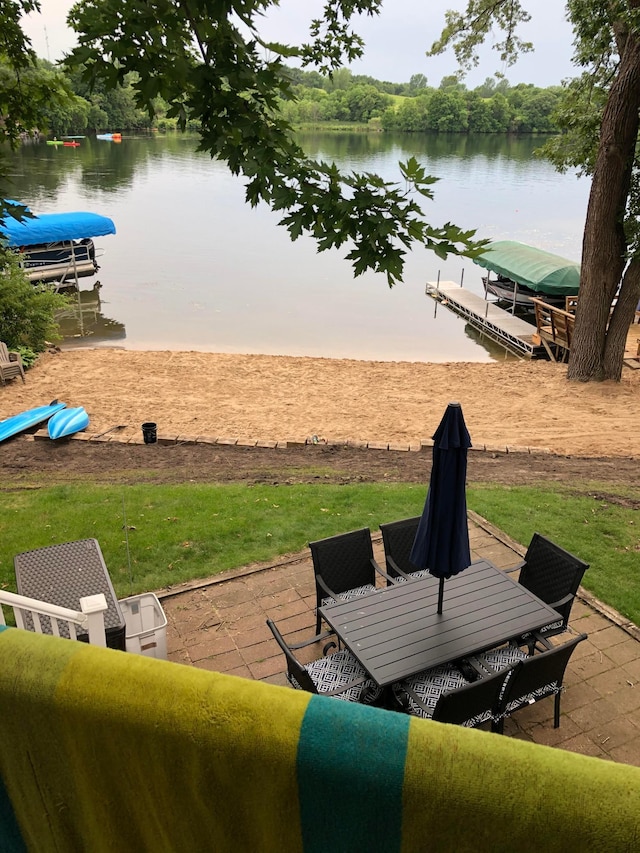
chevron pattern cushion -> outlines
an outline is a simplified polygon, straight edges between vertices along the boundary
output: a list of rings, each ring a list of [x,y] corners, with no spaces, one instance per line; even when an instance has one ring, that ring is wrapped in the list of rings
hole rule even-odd
[[[408,702],[410,713],[425,718],[430,718],[441,695],[446,692],[462,686],[468,683],[462,675],[455,667],[445,664],[430,669],[409,678],[393,686],[395,695],[403,694]],[[429,710],[425,712],[424,708],[416,703],[407,689],[413,691]],[[472,725],[471,721],[468,725]]]
[[[329,596],[321,600],[321,606],[329,605],[337,603],[337,601],[342,601],[346,602],[355,598],[364,596],[377,591],[375,587],[371,584],[366,584],[364,585],[338,594],[337,600],[330,596]]]
[[[563,620],[559,620],[540,629],[539,628],[539,633],[543,635],[550,632],[556,632],[563,627]]]
[[[519,661],[526,659],[528,655],[516,646],[508,645],[486,652],[473,659],[489,672],[494,671],[498,672]],[[531,704],[547,696],[556,694],[560,689],[556,680],[528,694],[508,703],[503,713],[508,714],[526,705]]]
[[[422,569],[424,570],[419,570],[411,573],[411,579],[419,579],[423,578],[428,577],[430,573],[427,569]],[[397,583],[398,582],[406,582],[406,579],[403,577],[398,575],[395,579]]]
[[[509,714],[529,704],[532,704],[539,700],[548,696],[554,695],[564,689],[558,686],[557,680],[547,685],[508,703],[504,713]]]
[[[371,704],[377,700],[381,694],[382,690],[373,679],[367,678],[367,673],[350,651],[345,649],[312,662],[305,667],[320,694],[338,690],[361,678],[365,678],[365,681],[347,689],[343,692],[335,695],[336,699]],[[300,685],[291,677],[291,683],[295,688],[300,689]]]
[[[508,645],[485,652],[473,658],[473,662],[477,663],[488,672],[498,672],[521,660],[526,659],[527,654],[516,646]]]

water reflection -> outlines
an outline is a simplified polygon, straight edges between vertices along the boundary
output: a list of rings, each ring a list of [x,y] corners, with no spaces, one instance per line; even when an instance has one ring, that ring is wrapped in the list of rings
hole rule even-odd
[[[537,135],[464,134],[456,133],[429,134],[425,133],[350,133],[311,131],[304,131],[297,135],[298,141],[311,158],[341,161],[346,160],[361,160],[381,153],[392,154],[402,160],[414,155],[419,160],[431,160],[452,159],[466,160],[482,156],[489,159],[498,157],[521,162],[531,162],[533,151],[544,143],[546,136]]]
[[[464,329],[465,335],[484,349],[493,361],[510,360],[519,360],[519,357],[507,350],[470,323],[466,323]]]
[[[122,340],[126,338],[126,332],[124,324],[104,316],[102,312],[102,302],[100,297],[101,285],[98,280],[90,290],[81,290],[69,289],[67,293],[70,301],[68,307],[58,312],[56,316],[66,346],[73,345],[80,346],[95,345],[99,343],[109,344],[116,340]]]
[[[13,196],[27,202],[36,213],[86,210],[112,217],[118,233],[95,242],[104,253],[100,260],[101,300],[108,300],[111,320],[82,311],[70,328],[65,317],[65,334],[77,345],[126,339],[128,349],[173,349],[418,361],[492,361],[503,354],[467,333],[462,319],[443,309],[434,317],[433,302],[425,296],[425,281],[458,280],[465,273],[464,286],[482,293],[479,268],[455,256],[444,260],[420,248],[408,254],[404,282],[389,290],[385,277],[369,273],[355,279],[345,256],[351,247],[318,254],[315,242],[305,236],[292,243],[276,215],[263,204],[252,210],[245,202],[244,184],[221,163],[196,150],[198,137],[158,134],[112,142],[83,138],[77,148],[41,145],[25,146],[9,157]],[[485,136],[313,133],[300,135],[300,143],[312,158],[336,161],[340,168],[379,172],[386,180],[401,181],[398,162],[414,155],[437,177],[434,200],[422,202],[426,220],[438,226],[450,221],[488,238],[521,240],[578,259],[589,182],[570,175],[557,175],[550,165],[532,158],[540,139]],[[81,334],[86,324],[92,334]]]

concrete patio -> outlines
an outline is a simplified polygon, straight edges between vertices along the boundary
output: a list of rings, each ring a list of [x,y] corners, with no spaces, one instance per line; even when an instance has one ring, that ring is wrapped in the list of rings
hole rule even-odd
[[[312,564],[308,549],[274,564],[246,567],[158,594],[168,618],[168,648],[171,661],[286,686],[284,658],[265,623],[268,616],[276,622],[288,641],[308,639],[315,631],[315,591]],[[584,754],[640,766],[640,630],[582,590],[573,607],[570,628],[577,633],[586,632],[590,637],[576,648],[566,673],[560,729],[553,729],[553,699],[538,702],[507,721],[504,734]],[[476,514],[468,513],[472,559],[487,558],[504,570],[513,567],[525,550]],[[374,532],[374,553],[380,565],[384,565],[381,537]],[[321,654],[319,648],[306,649],[309,661]]]

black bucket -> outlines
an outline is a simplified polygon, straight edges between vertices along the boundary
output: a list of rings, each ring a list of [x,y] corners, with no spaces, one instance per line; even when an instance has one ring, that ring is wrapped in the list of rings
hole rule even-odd
[[[156,443],[157,439],[157,427],[156,423],[152,422],[146,422],[142,424],[142,429],[144,441],[145,445],[146,444]]]

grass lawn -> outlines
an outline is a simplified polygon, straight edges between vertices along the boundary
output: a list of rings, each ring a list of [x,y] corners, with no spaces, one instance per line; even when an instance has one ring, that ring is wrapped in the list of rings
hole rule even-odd
[[[99,540],[118,598],[212,575],[224,570],[302,550],[309,541],[364,526],[376,531],[380,523],[420,514],[424,502],[426,486],[396,484],[302,485],[268,486],[180,484],[176,485],[94,486],[82,483],[0,492],[0,587],[15,591],[13,555],[34,548],[89,537]],[[537,488],[470,484],[467,505],[526,547],[535,530],[549,537],[590,564],[583,586],[634,622],[640,624],[640,581],[638,577],[640,542],[639,492],[602,498],[612,487],[590,486],[578,489],[552,485]]]

